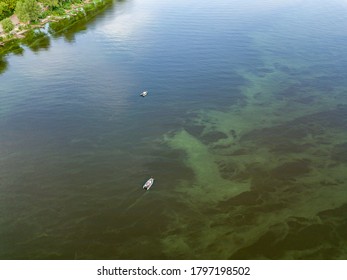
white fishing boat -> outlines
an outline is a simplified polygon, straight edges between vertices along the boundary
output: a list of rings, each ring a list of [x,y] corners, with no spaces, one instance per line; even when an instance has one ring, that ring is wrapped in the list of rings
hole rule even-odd
[[[144,91],[139,95],[143,97],[147,96],[148,92],[149,91]]]
[[[150,180],[149,178],[143,186],[143,189],[148,190],[150,189],[154,182],[154,178],[150,178]]]

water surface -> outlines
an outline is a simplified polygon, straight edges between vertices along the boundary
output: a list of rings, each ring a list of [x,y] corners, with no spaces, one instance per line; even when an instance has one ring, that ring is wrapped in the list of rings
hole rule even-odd
[[[66,28],[58,25],[37,32],[13,53],[0,60],[0,258],[5,259],[347,259],[347,36],[347,3],[343,1],[268,1],[246,0],[190,1],[128,0],[114,3],[98,14],[75,24],[64,23]],[[144,192],[140,186],[152,175],[156,180],[150,191]],[[149,90],[148,98],[139,98],[139,92]]]

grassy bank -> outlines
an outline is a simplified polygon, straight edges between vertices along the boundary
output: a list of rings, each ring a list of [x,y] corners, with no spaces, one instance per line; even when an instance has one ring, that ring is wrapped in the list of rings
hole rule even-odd
[[[73,0],[73,2],[66,2],[62,5],[53,9],[48,9],[41,5],[41,11],[37,20],[25,23],[18,20],[17,15],[12,15],[11,19],[13,23],[13,29],[7,32],[4,30],[0,34],[0,56],[13,49],[14,41],[17,42],[25,38],[33,30],[43,28],[48,24],[51,33],[60,32],[60,31],[68,28],[79,20],[93,17],[95,15],[113,2],[113,0]]]

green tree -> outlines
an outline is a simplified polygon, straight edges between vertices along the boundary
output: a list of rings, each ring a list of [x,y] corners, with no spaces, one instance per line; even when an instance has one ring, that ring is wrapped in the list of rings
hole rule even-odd
[[[41,1],[44,5],[49,7],[50,8],[58,7],[59,6],[59,2],[61,1],[57,0],[41,0]]]
[[[39,5],[36,0],[25,0],[23,1],[18,1],[16,7],[15,12],[20,20],[23,22],[28,22],[37,20],[40,14],[41,10],[40,6]]]
[[[0,0],[0,22],[3,19],[8,17],[12,15],[16,6],[17,0]]]
[[[9,18],[7,18],[1,21],[1,23],[3,28],[5,32],[9,32],[13,30],[14,26],[12,22]]]
[[[6,14],[7,16],[9,10],[8,7],[7,3],[3,2],[0,0],[1,1],[0,4],[0,20],[1,20],[6,17]]]
[[[0,14],[1,14],[6,10],[8,6],[7,3],[6,3],[2,1],[0,3]]]
[[[14,10],[16,6],[16,2],[17,4],[18,0],[0,0],[0,2],[1,2],[5,3],[8,7],[9,10],[14,11]]]

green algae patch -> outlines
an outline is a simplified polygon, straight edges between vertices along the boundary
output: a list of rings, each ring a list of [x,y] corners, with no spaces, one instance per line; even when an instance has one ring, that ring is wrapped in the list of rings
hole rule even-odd
[[[195,180],[182,182],[176,189],[184,194],[183,202],[184,206],[179,219],[167,219],[171,221],[161,242],[167,255],[173,254],[179,258],[187,257],[193,259],[305,259],[328,258],[346,258],[346,241],[343,233],[346,227],[340,220],[320,220],[319,213],[332,209],[339,209],[346,204],[346,162],[344,158],[346,147],[346,114],[345,97],[339,87],[325,95],[324,89],[318,89],[305,81],[306,75],[299,79],[299,84],[283,73],[263,71],[261,76],[251,74],[245,75],[252,81],[243,89],[248,101],[244,107],[230,106],[230,110],[201,110],[183,124],[187,130],[182,130],[165,139],[171,148],[185,151],[185,165],[193,170]],[[317,231],[325,238],[309,238]]]
[[[166,140],[173,149],[178,149],[184,151],[186,155],[185,164],[192,169],[195,176],[194,181],[192,184],[187,183],[178,190],[189,195],[191,199],[203,202],[215,202],[237,194],[246,190],[250,187],[248,182],[244,183],[236,182],[224,179],[220,173],[218,165],[214,156],[210,151],[209,148],[196,138],[183,129],[171,137],[166,137]]]
[[[214,184],[218,185],[224,183],[221,179],[218,173],[218,169],[216,165],[213,161],[213,157],[209,152],[206,146],[184,130],[182,130],[175,135],[170,141],[172,147],[184,150],[187,155],[187,163],[194,171],[198,184],[205,185],[210,185]]]

